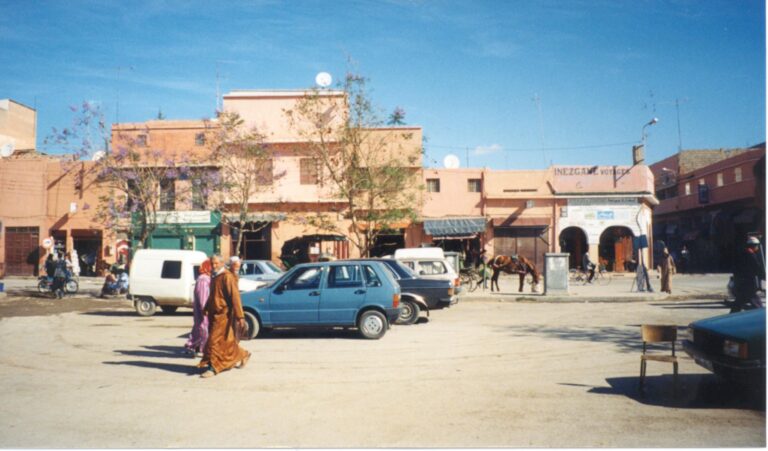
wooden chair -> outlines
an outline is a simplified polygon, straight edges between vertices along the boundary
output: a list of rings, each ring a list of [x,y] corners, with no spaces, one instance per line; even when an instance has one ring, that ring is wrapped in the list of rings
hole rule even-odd
[[[668,362],[673,364],[674,374],[674,380],[673,393],[676,397],[677,391],[678,360],[675,351],[675,344],[677,336],[677,327],[672,325],[641,325],[641,331],[643,343],[643,353],[641,356],[641,364],[639,386],[639,390],[642,396],[643,392],[644,381],[646,374],[647,361],[651,360],[653,361]],[[671,341],[671,355],[665,354],[651,354],[647,353],[647,343],[666,343]]]

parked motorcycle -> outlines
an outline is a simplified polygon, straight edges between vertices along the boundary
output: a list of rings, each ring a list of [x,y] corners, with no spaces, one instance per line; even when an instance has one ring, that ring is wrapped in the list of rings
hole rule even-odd
[[[41,276],[38,283],[38,291],[43,294],[48,293],[53,293],[53,285],[54,279],[53,277]],[[68,276],[64,284],[64,292],[67,294],[73,294],[77,293],[79,289],[78,281]]]

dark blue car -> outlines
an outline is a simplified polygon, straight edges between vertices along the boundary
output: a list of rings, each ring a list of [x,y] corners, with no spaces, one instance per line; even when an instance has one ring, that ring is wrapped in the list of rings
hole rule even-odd
[[[309,263],[295,266],[269,287],[242,294],[242,302],[246,320],[249,326],[249,338],[256,338],[261,328],[310,326],[315,327],[331,327],[340,326],[357,327],[364,338],[380,339],[400,314],[400,288],[389,272],[377,262],[337,261],[335,262]]]

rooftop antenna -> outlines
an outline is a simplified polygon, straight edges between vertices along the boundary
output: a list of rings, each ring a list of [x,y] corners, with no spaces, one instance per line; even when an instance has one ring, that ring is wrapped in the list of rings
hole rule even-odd
[[[540,96],[535,92],[532,99],[536,106],[538,115],[539,129],[539,141],[540,147],[545,164],[547,160],[547,155],[544,149],[544,131],[542,111],[541,104],[541,100]]]
[[[445,168],[450,169],[455,169],[459,168],[460,164],[460,160],[459,157],[453,154],[448,154],[445,158],[444,156],[443,164]]]
[[[332,82],[332,76],[327,72],[320,72],[316,75],[315,80],[316,84],[322,88],[326,88],[330,86]]]

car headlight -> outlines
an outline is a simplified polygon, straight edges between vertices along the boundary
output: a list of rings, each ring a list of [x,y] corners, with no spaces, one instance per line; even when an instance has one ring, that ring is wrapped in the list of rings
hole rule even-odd
[[[740,342],[729,340],[725,340],[723,346],[723,351],[725,355],[736,358],[745,359],[748,357],[748,348],[747,343]]]

